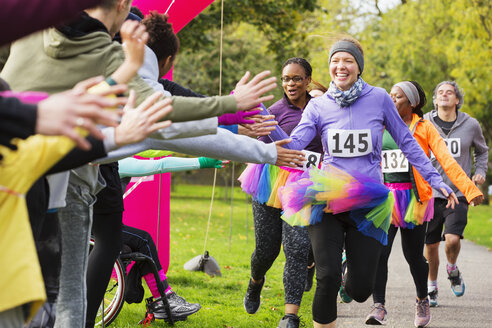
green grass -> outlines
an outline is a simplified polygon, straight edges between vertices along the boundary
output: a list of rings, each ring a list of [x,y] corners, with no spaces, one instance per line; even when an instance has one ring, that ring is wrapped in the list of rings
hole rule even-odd
[[[219,263],[223,276],[212,278],[201,272],[190,272],[183,269],[183,264],[193,257],[203,253],[206,228],[212,190],[212,186],[177,185],[171,196],[171,245],[168,278],[174,290],[189,301],[201,303],[202,309],[184,322],[179,322],[174,325],[179,328],[192,327],[208,328],[275,327],[283,314],[284,296],[282,278],[282,272],[285,261],[282,251],[268,274],[262,296],[262,306],[256,315],[249,315],[245,312],[242,302],[250,274],[250,257],[254,247],[254,232],[252,220],[251,206],[246,199],[246,195],[236,187],[234,194],[234,200],[231,241],[229,249],[230,213],[230,200],[224,201],[224,188],[216,187],[210,230],[206,249]],[[466,238],[492,249],[492,215],[491,206],[470,207],[468,224],[465,234]],[[125,304],[121,313],[111,327],[136,327],[138,322],[143,318],[145,311],[144,301],[140,304]],[[311,322],[311,305],[315,289],[305,294],[300,312],[309,327]],[[157,327],[169,327],[165,322],[157,321],[151,325]],[[147,289],[145,297],[151,296]]]
[[[234,197],[231,243],[229,241],[231,204],[230,199],[224,202],[224,189],[216,187],[214,203],[208,240],[206,248],[220,265],[222,276],[212,278],[202,272],[190,272],[183,269],[183,264],[195,256],[203,253],[212,186],[178,185],[171,196],[171,245],[168,278],[173,290],[191,302],[198,302],[203,307],[199,312],[189,317],[186,321],[176,323],[175,327],[227,328],[250,327],[275,327],[283,315],[284,307],[284,297],[282,275],[285,259],[282,251],[274,264],[267,274],[267,278],[262,294],[262,306],[256,315],[248,315],[245,311],[242,303],[250,274],[250,259],[254,246],[254,232],[251,208],[251,204],[247,202],[245,194],[236,187]],[[120,314],[111,327],[136,327],[139,320],[143,318],[145,311],[144,301],[140,304],[125,304]],[[311,322],[311,307],[314,290],[305,294],[300,312],[307,324]],[[157,327],[168,327],[163,321],[156,321],[151,325]],[[151,296],[147,289],[145,297]]]
[[[490,250],[492,250],[492,205],[484,206],[486,205],[481,205],[476,207],[469,207],[468,219],[468,223],[466,229],[464,233],[465,238],[470,240],[480,245],[486,246]]]

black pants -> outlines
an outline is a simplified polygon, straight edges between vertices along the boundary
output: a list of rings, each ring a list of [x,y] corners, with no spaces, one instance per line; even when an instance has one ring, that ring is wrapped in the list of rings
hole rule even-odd
[[[428,296],[427,288],[428,264],[423,254],[425,235],[425,225],[420,225],[410,229],[400,229],[402,247],[403,253],[408,264],[416,287],[417,297],[422,299]],[[385,296],[388,273],[388,261],[391,251],[393,242],[395,238],[398,228],[391,225],[388,232],[388,244],[384,247],[379,260],[373,296],[374,303],[378,303],[385,304]]]
[[[253,201],[253,213],[255,228],[255,234],[256,246],[251,258],[251,276],[256,280],[261,280],[270,268],[279,254],[282,244],[286,259],[286,262],[284,267],[283,280],[285,292],[285,304],[294,304],[300,306],[301,303],[307,277],[307,269],[310,246],[309,237],[306,228],[297,226],[294,228],[281,219],[281,210]]]
[[[88,263],[87,278],[87,304],[86,327],[93,327],[98,309],[103,298],[110,279],[114,264],[122,248],[122,225],[123,203],[120,178],[119,178],[117,162],[116,164],[101,165],[100,170],[108,186],[97,194],[97,200],[94,206],[94,210],[92,231],[95,241],[95,245],[90,254]]]
[[[317,283],[312,312],[314,321],[321,324],[328,324],[337,319],[337,295],[341,282],[341,271],[342,251],[345,244],[347,262],[346,291],[356,302],[364,302],[372,294],[378,262],[383,245],[375,239],[366,236],[359,232],[350,218],[348,212],[335,215],[331,214],[324,214],[322,222],[308,227],[316,265],[316,275]]]

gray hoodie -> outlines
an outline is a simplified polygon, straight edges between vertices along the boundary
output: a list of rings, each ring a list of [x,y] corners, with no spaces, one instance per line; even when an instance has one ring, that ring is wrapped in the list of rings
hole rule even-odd
[[[466,113],[457,110],[457,120],[447,135],[443,131],[437,124],[434,119],[437,115],[437,109],[425,114],[423,117],[433,123],[440,134],[452,146],[451,153],[455,159],[460,165],[469,177],[471,177],[472,165],[472,160],[471,149],[473,146],[473,154],[475,165],[475,174],[479,174],[486,177],[488,158],[488,147],[484,138],[479,122]],[[434,156],[431,160],[434,166],[442,176],[445,183],[451,187],[458,197],[464,197],[463,193],[455,186],[451,182]],[[441,193],[433,189],[433,197],[445,198]]]
[[[152,138],[148,138],[140,143],[125,146],[117,150],[110,152],[106,158],[95,161],[100,164],[112,162],[135,154],[149,149],[162,150],[168,150],[187,154],[195,156],[203,156],[221,159],[226,159],[240,162],[263,163],[275,164],[277,159],[277,154],[276,147],[274,143],[267,144],[242,135],[237,135],[225,129],[219,128],[216,135],[206,135],[198,137],[169,140],[160,140]]]

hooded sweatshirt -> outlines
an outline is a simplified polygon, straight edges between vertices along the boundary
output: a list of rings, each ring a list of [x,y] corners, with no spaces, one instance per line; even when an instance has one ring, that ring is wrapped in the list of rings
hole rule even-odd
[[[473,146],[473,155],[475,159],[475,174],[479,174],[486,177],[488,158],[488,147],[484,138],[479,122],[466,113],[457,110],[457,118],[455,123],[447,135],[436,122],[434,118],[438,115],[436,109],[431,112],[424,114],[424,118],[432,122],[443,139],[447,139],[449,146],[453,143],[453,149],[450,150],[454,158],[470,178],[472,167],[472,160],[471,149]],[[446,184],[450,185],[458,197],[465,195],[454,185],[445,173],[441,166],[433,155],[432,163],[440,173]],[[434,188],[433,193],[434,197],[444,197]]]
[[[111,76],[124,61],[124,54],[121,45],[117,42],[113,42],[106,28],[100,21],[82,13],[76,20],[58,28],[51,28],[28,36],[12,44],[9,57],[0,75],[8,82],[13,90],[20,91],[42,91],[50,93],[61,92],[71,88],[78,82],[98,75]],[[173,111],[164,118],[177,122],[216,116],[236,110],[236,102],[234,96],[224,97],[195,98],[173,97]],[[98,167],[86,165],[73,171],[71,182],[78,184],[87,184],[93,194],[97,193],[104,185],[104,181],[98,178]],[[130,89],[134,89],[137,94],[137,103],[141,102],[155,91],[136,75],[128,85]]]
[[[384,89],[371,86],[365,83],[362,92],[355,102],[348,107],[340,107],[329,93],[313,99],[309,102],[302,115],[301,121],[291,134],[293,149],[303,149],[319,132],[321,135],[324,153],[323,164],[329,164],[354,176],[363,175],[383,183],[383,176],[381,166],[381,159],[383,132],[385,127],[390,133],[408,160],[430,185],[438,189],[442,187],[451,192],[450,188],[444,184],[442,178],[432,165],[422,149],[400,117],[391,98]]]

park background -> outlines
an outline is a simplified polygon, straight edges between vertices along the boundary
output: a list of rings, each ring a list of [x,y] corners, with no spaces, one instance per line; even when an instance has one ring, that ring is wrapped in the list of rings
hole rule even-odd
[[[249,69],[253,74],[269,68],[273,75],[279,77],[282,63],[290,57],[304,57],[313,65],[313,79],[325,85],[329,85],[328,52],[332,41],[342,33],[347,33],[359,39],[365,51],[365,69],[362,77],[366,82],[389,90],[394,83],[404,80],[415,80],[423,86],[429,101],[423,112],[432,110],[432,92],[435,85],[443,80],[454,80],[466,91],[463,110],[479,120],[489,147],[492,143],[492,1],[466,0],[387,1],[369,0],[275,0],[246,0],[224,1],[223,57],[222,80],[219,65],[221,2],[217,0],[177,34],[182,44],[174,68],[174,81],[205,95],[218,95],[220,80],[222,94],[228,94],[242,74]],[[223,276],[212,278],[202,273],[184,271],[183,264],[189,259],[203,253],[206,228],[213,187],[214,171],[210,169],[190,172],[173,173],[171,197],[171,230],[169,280],[174,289],[189,301],[202,303],[202,310],[184,322],[176,323],[176,327],[275,327],[283,313],[282,271],[285,260],[282,253],[268,274],[260,311],[254,316],[247,315],[241,305],[249,276],[249,260],[254,247],[254,231],[249,197],[240,191],[236,178],[244,168],[243,164],[235,163],[217,172],[217,184],[209,234],[206,247],[219,262]],[[490,205],[482,205],[470,210],[470,222],[465,233],[466,238],[492,249],[492,218]],[[114,325],[118,327],[134,327],[145,311],[144,305],[126,305]],[[311,305],[314,291],[305,294],[301,311],[307,326],[311,326]],[[273,93],[277,101],[283,94],[280,85]],[[490,169],[484,191],[492,181]],[[153,326],[167,326],[162,322],[155,322]]]

